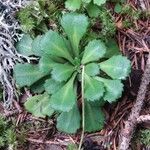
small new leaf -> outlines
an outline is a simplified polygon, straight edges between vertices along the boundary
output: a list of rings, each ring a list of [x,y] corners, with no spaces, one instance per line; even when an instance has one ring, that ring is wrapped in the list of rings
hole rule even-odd
[[[68,133],[76,133],[77,129],[81,128],[80,127],[80,121],[81,119],[79,111],[77,105],[75,104],[73,108],[68,112],[62,112],[57,119],[57,128],[61,131]]]
[[[106,51],[106,48],[104,43],[99,40],[94,40],[90,42],[89,43],[85,48],[85,49],[82,60],[82,62],[81,60],[82,64],[85,64],[92,61],[96,61],[103,57]]]

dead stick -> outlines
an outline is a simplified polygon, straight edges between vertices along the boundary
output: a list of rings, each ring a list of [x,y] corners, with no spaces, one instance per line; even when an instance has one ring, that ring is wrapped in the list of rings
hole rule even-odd
[[[150,122],[150,115],[143,115],[139,116],[139,118],[137,118],[137,123],[148,122]]]
[[[45,141],[38,139],[27,138],[26,140],[30,142],[42,144],[52,144],[57,145],[66,146],[70,143],[67,143],[63,141],[64,142],[51,141]]]
[[[127,121],[125,122],[125,126],[123,130],[122,129],[119,141],[119,150],[128,150],[131,139],[135,128],[137,124],[137,118],[139,118],[139,115],[144,102],[145,95],[147,90],[147,87],[150,82],[150,53],[149,53],[147,62],[145,71],[144,72],[141,83],[138,93],[136,101],[132,109]]]

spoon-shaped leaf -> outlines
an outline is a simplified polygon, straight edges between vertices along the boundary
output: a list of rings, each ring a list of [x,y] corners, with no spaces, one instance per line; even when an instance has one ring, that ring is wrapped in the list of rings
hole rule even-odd
[[[102,70],[108,75],[112,78],[115,79],[124,79],[129,75],[131,67],[130,62],[126,57],[119,55],[118,56],[114,56],[109,59],[105,61],[100,63],[100,69]]]
[[[95,107],[91,105],[89,105],[91,104],[85,101],[86,102],[85,105],[85,131],[90,132],[98,131],[99,130],[103,128],[104,124],[104,119],[105,121],[104,115],[100,108],[101,107]]]
[[[104,100],[106,100],[111,103],[112,102],[116,101],[117,99],[121,97],[123,89],[123,85],[120,80],[112,80],[106,79],[99,77],[95,77],[95,79],[97,79],[99,81],[103,82],[106,89],[106,92],[104,96]]]
[[[46,54],[50,54],[56,56],[65,58],[70,61],[73,61],[71,55],[69,54],[68,47],[67,47],[65,42],[63,38],[64,37],[61,37],[58,33],[51,30],[49,31],[42,37],[41,44],[42,52],[43,50]]]
[[[74,74],[71,78],[64,86],[51,96],[51,104],[52,108],[54,108],[56,110],[61,111],[65,111],[63,112],[67,111],[67,112],[71,110],[75,103],[77,98],[75,88],[74,90],[74,85],[73,85],[75,77],[76,77],[76,74]]]
[[[106,48],[104,43],[99,40],[94,40],[90,42],[89,42],[87,46],[85,48],[83,56],[81,63],[84,64],[85,64],[92,61],[96,61],[103,57],[106,51]]]
[[[76,133],[77,129],[81,128],[80,127],[80,121],[81,119],[80,114],[78,109],[77,104],[75,104],[72,109],[68,112],[62,112],[57,119],[57,128],[60,132],[61,131],[68,133]]]
[[[31,97],[29,97],[25,103],[25,108],[31,113],[35,116],[38,117],[42,117],[51,116],[54,112],[55,111],[51,108],[50,103],[50,98],[48,94],[47,93],[43,93],[45,94],[38,95]]]
[[[88,25],[88,20],[86,16],[81,14],[71,13],[70,13],[63,15],[63,16],[61,20],[61,24],[67,34],[68,37],[70,41],[74,51],[75,55],[78,56],[79,54],[79,43],[81,39],[86,32]]]
[[[20,87],[26,86],[30,86],[37,81],[43,77],[47,75],[47,73],[42,73],[40,72],[39,67],[38,65],[26,64],[16,64],[14,68],[14,76],[16,80],[17,85]]]
[[[93,101],[98,100],[103,96],[104,92],[104,87],[103,83],[97,80],[92,77],[89,76],[85,74],[85,98],[89,101]]]

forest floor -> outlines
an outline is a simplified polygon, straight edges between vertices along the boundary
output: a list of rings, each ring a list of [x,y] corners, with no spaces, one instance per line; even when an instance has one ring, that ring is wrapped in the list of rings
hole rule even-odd
[[[117,30],[115,36],[121,52],[131,60],[132,66],[132,70],[130,75],[128,79],[124,83],[125,89],[121,98],[116,103],[110,104],[106,103],[103,109],[106,115],[106,119],[104,129],[95,133],[89,134],[85,134],[83,146],[85,150],[117,150],[119,140],[121,131],[124,126],[125,121],[129,115],[133,105],[135,102],[138,91],[140,85],[143,72],[144,72],[147,59],[150,48],[150,17],[145,19],[131,20],[133,24],[128,27],[124,28],[123,25],[123,21],[128,19],[132,19],[129,13],[125,16],[118,14],[114,14]],[[4,109],[1,102],[0,108],[2,114],[3,113],[5,117],[9,118],[14,124],[17,135],[18,140],[22,139],[20,146],[16,149],[21,150],[65,150],[67,146],[69,150],[74,150],[71,148],[74,144],[79,143],[81,134],[80,132],[74,135],[70,135],[61,133],[56,130],[55,124],[56,120],[54,118],[48,119],[35,118],[30,114],[26,112],[23,106],[26,98],[32,94],[26,88],[23,95],[20,98],[19,102],[13,101],[13,109],[10,111]],[[150,149],[146,146],[140,141],[139,134],[141,130],[150,129],[150,122],[146,122],[138,125],[131,142],[130,148],[134,150],[146,150]],[[141,114],[144,115],[150,114],[150,87],[147,92],[143,108],[142,109]],[[133,9],[137,10],[138,8],[134,0],[127,3],[132,6]],[[148,8],[150,11],[150,4]],[[68,144],[71,145],[69,149]]]

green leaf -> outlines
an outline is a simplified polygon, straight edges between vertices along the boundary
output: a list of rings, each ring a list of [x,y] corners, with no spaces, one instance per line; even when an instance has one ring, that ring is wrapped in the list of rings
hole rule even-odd
[[[55,93],[52,95],[51,100],[51,104],[52,108],[54,108],[56,110],[61,111],[65,111],[63,112],[67,111],[67,112],[71,110],[76,101],[77,98],[75,88],[74,90],[74,85],[73,85],[75,77],[76,74],[74,74],[70,80],[60,89]]]
[[[122,11],[122,7],[118,2],[115,6],[114,10],[116,13],[120,13]]]
[[[80,121],[81,119],[80,114],[78,109],[77,104],[75,104],[72,109],[68,112],[62,112],[57,119],[57,128],[60,132],[61,131],[68,133],[76,133],[77,129],[81,128],[80,127]]]
[[[96,61],[103,57],[106,51],[106,48],[104,43],[99,40],[94,40],[90,42],[89,43],[85,48],[85,49],[82,60],[82,62],[81,60],[82,64],[85,64],[92,61]]]
[[[104,116],[103,112],[100,110],[100,107],[95,107],[91,105],[87,102],[85,104],[85,131],[88,132],[92,132],[100,130],[103,128],[105,119]]]
[[[94,101],[88,101],[88,102],[91,106],[98,107],[103,107],[106,102],[102,97],[101,99]]]
[[[65,85],[65,82],[58,82],[52,79],[47,79],[49,80],[46,80],[44,85],[46,92],[50,93],[48,94],[53,94],[60,89]]]
[[[50,75],[50,72],[52,69],[57,63],[51,58],[54,58],[50,55],[43,55],[40,60],[39,63],[39,68],[42,73],[49,73]]]
[[[98,6],[93,4],[94,3],[89,3],[91,4],[88,4],[86,8],[88,13],[90,17],[98,17],[99,13],[100,15],[100,10]]]
[[[64,15],[63,16],[61,20],[61,24],[67,34],[72,46],[74,50],[75,55],[78,56],[79,54],[79,43],[81,39],[86,32],[88,25],[88,19],[85,15],[73,13],[68,13]]]
[[[42,94],[40,93],[44,92],[45,88],[44,87],[45,80],[49,77],[46,76],[42,78],[36,82],[32,85],[31,84],[30,88],[33,93],[35,93]]]
[[[35,55],[40,56],[44,55],[44,51],[42,50],[41,45],[42,36],[38,36],[33,40],[32,45],[32,49]]]
[[[73,68],[75,67],[69,64],[58,64],[54,66],[52,72],[51,71],[52,77],[53,79],[60,82],[65,81],[66,81],[70,78],[73,73],[75,69]]]
[[[108,75],[112,78],[115,79],[124,79],[129,75],[131,68],[130,62],[126,57],[119,55],[118,56],[114,56],[109,59],[105,61],[100,63],[100,69],[102,70]]]
[[[73,60],[71,56],[68,51],[68,49],[65,42],[64,38],[59,35],[58,33],[51,30],[49,31],[42,37],[41,44],[42,52],[43,50],[46,54],[50,54],[56,56],[65,58],[70,61],[74,61]]]
[[[123,89],[123,85],[120,80],[110,80],[98,77],[95,77],[95,79],[97,79],[99,81],[103,82],[106,89],[106,92],[104,96],[104,100],[110,102],[110,103],[115,101],[119,98],[121,97]]]
[[[75,143],[71,143],[67,145],[67,149],[65,150],[77,150],[78,148],[76,144]]]
[[[101,5],[106,3],[106,0],[93,0],[93,3],[99,6],[101,6]]]
[[[119,49],[118,45],[114,39],[112,39],[108,40],[108,42],[106,44],[107,49],[104,57],[107,58],[109,58],[115,55],[120,55],[121,54]]]
[[[48,74],[41,73],[39,70],[39,69],[38,65],[26,64],[16,64],[14,68],[14,76],[16,80],[17,85],[21,88],[21,87],[26,86],[30,86],[37,81],[46,75]]]
[[[48,95],[48,94],[45,93],[45,94],[35,96],[31,97],[29,97],[25,103],[25,106],[26,110],[33,114],[34,116],[39,117],[51,116],[54,112],[55,111],[51,108],[50,103],[50,99]]]
[[[82,2],[86,3],[90,3],[92,1],[90,0],[82,0]]]
[[[70,10],[74,11],[80,8],[81,4],[81,0],[67,0],[65,3],[65,7]]]
[[[98,75],[100,71],[99,72],[99,68],[98,64],[94,63],[90,63],[86,65],[85,68],[85,73],[89,76],[93,76]]]
[[[103,96],[104,92],[104,87],[102,82],[98,81],[95,79],[85,74],[85,95],[84,93],[85,98],[89,101],[93,101],[98,100]]]
[[[29,37],[31,36],[27,34],[23,36],[21,40],[17,43],[16,48],[18,52],[24,55],[29,56],[34,54],[33,49],[32,51],[32,47],[31,44],[32,46],[32,41],[33,41],[31,37]]]

